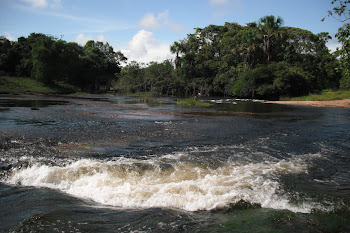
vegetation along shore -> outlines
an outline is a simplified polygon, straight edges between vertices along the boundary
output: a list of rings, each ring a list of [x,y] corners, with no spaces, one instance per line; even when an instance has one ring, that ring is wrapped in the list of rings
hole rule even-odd
[[[284,98],[279,101],[268,101],[265,103],[275,103],[279,104],[296,105],[308,106],[321,107],[331,107],[350,108],[350,91],[344,91],[346,90],[340,91],[325,90],[321,93],[316,95],[316,94],[306,96],[291,98]]]
[[[0,72],[0,93],[14,93],[33,92],[46,94],[84,92],[93,93],[104,93],[109,92],[120,93],[150,92],[156,96],[164,95],[185,97],[202,96],[231,96],[239,98],[274,100],[303,96],[313,93],[321,93],[324,89],[343,90],[350,90],[349,56],[350,52],[349,33],[350,27],[347,19],[336,35],[342,47],[332,53],[325,44],[332,38],[327,32],[315,34],[305,29],[284,26],[283,18],[270,15],[244,25],[227,22],[223,25],[212,25],[202,28],[197,28],[185,38],[174,42],[170,48],[174,55],[174,60],[144,64],[133,61],[127,63],[127,59],[121,51],[116,51],[108,43],[90,40],[83,46],[41,33],[32,33],[27,37],[21,37],[16,41],[10,41],[4,37],[0,37],[0,51],[1,55]],[[348,14],[348,2],[333,1],[335,7],[328,13],[333,16]]]

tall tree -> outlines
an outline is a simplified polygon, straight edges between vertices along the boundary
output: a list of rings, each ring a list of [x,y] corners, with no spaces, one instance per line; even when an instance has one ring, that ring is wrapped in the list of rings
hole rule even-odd
[[[113,47],[106,43],[90,40],[85,44],[84,49],[84,54],[83,59],[85,70],[85,74],[86,80],[85,84],[90,90],[92,92],[100,91],[100,86],[105,86],[107,90],[113,80],[116,79],[116,75],[121,71],[121,62],[124,62],[126,59],[121,52],[114,52]]]
[[[281,36],[281,32],[280,29],[283,24],[283,20],[282,18],[278,16],[277,19],[275,16],[271,15],[270,16],[266,16],[260,19],[259,22],[259,27],[261,30],[263,34],[263,47],[264,51],[267,56],[267,63],[270,64],[272,57],[272,51],[276,37],[277,37]]]
[[[170,46],[170,50],[171,52],[176,54],[175,61],[174,60],[175,64],[175,68],[177,69],[181,67],[181,59],[180,61],[179,53],[184,52],[185,48],[184,50],[184,43],[183,41],[179,41],[179,42],[175,41],[173,44],[173,45]]]
[[[350,16],[350,0],[334,0],[331,2],[334,6],[333,9],[328,12],[328,16],[330,16],[344,24],[339,28],[337,34],[335,35],[338,39],[341,44],[341,48],[336,51],[336,53],[340,58],[342,62],[342,70],[343,76],[340,82],[340,87],[344,89],[350,89],[350,22],[349,24]],[[326,19],[324,18],[321,20],[323,21]]]
[[[256,64],[261,60],[261,53],[263,53],[261,47],[259,46],[261,43],[261,39],[259,39],[257,30],[253,28],[250,28],[246,30],[241,30],[241,32],[236,35],[237,40],[238,38],[238,43],[239,45],[236,49],[238,48],[241,52],[245,65],[245,68],[248,70],[253,69]]]
[[[59,55],[56,51],[54,46],[55,40],[52,36],[48,36],[43,34],[39,34],[32,46],[32,58],[33,60],[32,77],[38,81],[43,82],[46,84],[52,84],[58,75],[58,70],[56,65],[58,56]]]
[[[7,75],[11,75],[15,74],[16,70],[16,66],[19,62],[20,58],[20,55],[16,49],[16,42],[9,41],[8,39],[2,36],[0,36],[0,71],[7,74]]]

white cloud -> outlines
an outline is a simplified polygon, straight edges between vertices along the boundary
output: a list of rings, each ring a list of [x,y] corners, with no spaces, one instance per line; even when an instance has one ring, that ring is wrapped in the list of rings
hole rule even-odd
[[[53,9],[58,9],[62,8],[62,4],[61,0],[21,0],[22,2],[27,3],[30,7],[35,8],[45,8],[49,7]]]
[[[45,0],[21,0],[21,1],[26,3],[30,5],[31,7],[36,8],[44,8],[48,7],[48,2]]]
[[[334,39],[329,40],[326,45],[327,45],[328,49],[332,52],[334,52],[338,49],[336,48],[341,48],[341,44],[338,42],[337,38],[332,38]]]
[[[81,45],[85,45],[87,41],[92,40],[92,38],[84,35],[85,34],[80,33],[82,34],[80,34],[74,39],[74,43],[75,42]]]
[[[166,10],[165,11],[160,13],[157,15],[157,19],[162,23],[167,24],[169,23],[169,12],[170,11]]]
[[[154,38],[153,33],[145,30],[140,30],[137,34],[133,36],[132,40],[128,44],[126,49],[121,51],[128,59],[128,61],[135,61],[144,63],[148,63],[152,61],[162,62],[167,59],[171,59],[173,56],[170,51],[170,44],[163,44],[159,42]]]
[[[144,28],[157,29],[161,28],[159,27],[168,28],[174,31],[180,31],[184,28],[183,25],[174,23],[169,19],[169,12],[168,10],[164,10],[166,11],[160,13],[156,15],[152,13],[147,14],[140,20],[139,25]]]
[[[105,43],[107,42],[107,40],[104,35],[103,36],[102,34],[98,36],[96,40],[97,41],[99,41]]]
[[[11,41],[14,41],[14,37],[8,32],[5,33],[5,38],[6,38]]]
[[[62,13],[62,11],[58,11],[52,8],[60,8],[56,5],[50,5],[51,9],[48,8],[44,9],[37,9],[33,7],[22,4],[18,4],[14,5],[17,9],[22,11],[29,12],[35,14],[41,15],[58,18],[60,20],[71,21],[70,23],[75,26],[80,28],[77,30],[71,31],[66,33],[74,34],[82,32],[87,33],[104,33],[110,31],[115,31],[126,30],[132,28],[130,24],[123,21],[112,21],[91,16],[87,17],[83,17],[71,14]],[[51,0],[51,2],[55,2],[58,3],[62,0]]]
[[[160,25],[158,21],[154,15],[155,14],[146,14],[141,20],[139,24],[141,24],[139,25],[145,28],[158,28]]]
[[[105,43],[107,42],[107,40],[104,35],[98,35],[96,39],[94,39],[94,38],[90,36],[86,36],[82,33],[81,33],[74,39],[74,43],[75,42],[83,46],[85,45],[87,41],[91,40],[98,41]]]
[[[225,6],[230,5],[230,1],[228,0],[209,0],[209,4],[215,6]]]

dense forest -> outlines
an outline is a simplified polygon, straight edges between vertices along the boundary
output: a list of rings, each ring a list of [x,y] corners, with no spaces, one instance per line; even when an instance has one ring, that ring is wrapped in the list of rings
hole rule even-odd
[[[173,43],[170,48],[174,55],[174,60],[166,60],[162,63],[152,62],[148,64],[142,64],[132,61],[123,67],[127,59],[121,52],[115,52],[108,43],[89,41],[83,46],[50,36],[38,33],[32,33],[27,38],[21,37],[15,42],[0,37],[0,51],[1,55],[0,72],[4,75],[30,77],[47,85],[69,84],[82,90],[94,93],[112,88],[117,92],[151,92],[158,95],[192,96],[196,95],[209,96],[235,96],[241,98],[270,99],[278,99],[283,96],[290,97],[303,95],[318,92],[324,89],[350,89],[349,58],[350,51],[349,47],[350,25],[346,22],[349,18],[344,19],[344,26],[340,28],[336,36],[343,46],[334,53],[330,52],[326,44],[331,38],[327,32],[314,34],[308,30],[284,26],[282,18],[270,15],[262,18],[256,22],[248,23],[244,26],[237,23],[226,23],[222,25],[210,25],[204,28],[196,28],[192,34],[188,34],[186,38]],[[335,7],[329,14],[347,17],[349,1],[341,2],[340,8]]]
[[[45,35],[40,33],[31,33],[27,38],[23,37],[18,38],[18,41],[13,42],[3,37],[0,37],[0,51],[1,55],[0,72],[4,75],[23,77],[30,77],[49,86],[63,86],[68,84],[88,92],[94,93],[101,90],[101,83],[105,87],[107,82],[115,79],[117,74],[121,71],[121,65],[126,59],[121,52],[115,52],[112,47],[108,43],[89,41],[83,47],[73,42],[67,42],[49,35]]]
[[[341,49],[332,55],[326,45],[327,41],[331,38],[328,33],[314,34],[304,29],[288,27],[283,27],[283,19],[279,17],[267,16],[256,22],[249,23],[245,26],[234,23],[226,23],[222,26],[210,25],[204,28],[196,28],[194,33],[189,35],[184,39],[173,43],[170,50],[175,54],[174,67],[171,61],[165,61],[161,63],[150,63],[146,68],[135,62],[131,62],[121,71],[116,87],[122,90],[131,92],[142,91],[151,91],[160,95],[172,95],[191,96],[199,94],[203,96],[234,96],[242,98],[277,99],[283,96],[293,97],[321,91],[323,89],[350,89],[349,74],[349,55],[340,55]]]

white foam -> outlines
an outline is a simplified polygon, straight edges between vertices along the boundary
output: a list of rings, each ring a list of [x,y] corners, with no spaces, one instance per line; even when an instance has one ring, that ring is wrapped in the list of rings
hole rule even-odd
[[[239,164],[230,161],[215,169],[207,167],[201,163],[187,162],[175,159],[184,156],[183,154],[167,155],[160,159],[154,158],[146,161],[124,158],[119,158],[113,161],[102,161],[83,159],[64,166],[52,166],[36,164],[26,168],[16,170],[7,178],[6,183],[19,185],[46,187],[62,191],[74,196],[84,199],[89,199],[102,204],[128,208],[140,208],[161,207],[182,209],[189,211],[208,210],[226,207],[242,200],[254,204],[260,204],[263,208],[286,209],[296,212],[309,213],[314,207],[313,203],[292,204],[289,198],[281,189],[278,178],[279,174],[297,174],[307,171],[307,165],[300,160],[282,160],[278,162],[266,162]],[[166,165],[164,158],[170,159]]]

